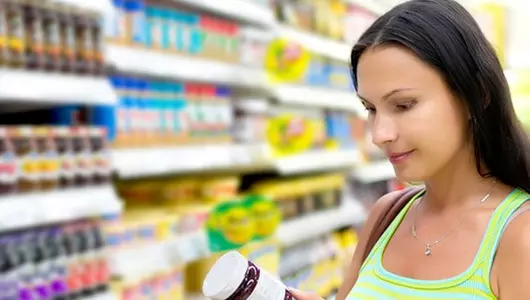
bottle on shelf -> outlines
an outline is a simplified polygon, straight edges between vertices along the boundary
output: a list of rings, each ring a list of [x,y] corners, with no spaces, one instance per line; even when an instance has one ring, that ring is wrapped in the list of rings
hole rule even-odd
[[[59,187],[63,189],[71,187],[74,185],[74,167],[75,163],[73,153],[73,136],[70,127],[64,126],[59,126],[54,128],[53,138],[54,137],[57,154],[59,157]]]
[[[66,251],[62,242],[63,235],[64,233],[62,228],[57,226],[58,227],[53,227],[48,230],[44,243],[48,253],[49,265],[47,275],[50,288],[53,296],[52,300],[69,300],[68,295],[68,288],[66,280],[67,273],[66,272],[66,261],[67,263]]]
[[[129,44],[133,46],[141,46],[145,45],[145,34],[146,30],[145,25],[145,4],[144,0],[125,0],[126,26],[127,30],[126,41]]]
[[[34,137],[34,133],[31,127],[27,126],[16,127],[10,128],[10,135],[13,143],[15,155],[17,162],[17,191],[20,193],[32,192],[37,190],[39,186],[39,177],[35,143]]]
[[[81,10],[76,10],[74,14],[75,16],[75,22],[74,22],[76,34],[76,45],[77,69],[79,73],[84,74],[90,74],[94,69],[94,62],[92,41],[92,37],[90,19],[86,12]]]
[[[73,154],[75,162],[74,169],[74,182],[76,186],[85,186],[91,183],[92,175],[92,167],[90,159],[90,150],[88,136],[88,128],[81,126],[73,128],[73,138],[72,142],[73,150]]]
[[[62,67],[63,71],[68,72],[77,72],[76,42],[77,42],[76,36],[75,19],[76,8],[66,5],[59,6],[60,16],[59,20],[60,24],[60,32],[61,50],[64,63]]]
[[[45,1],[44,3],[43,17],[45,53],[46,55],[46,69],[50,71],[56,71],[61,70],[63,66],[63,62],[61,50],[61,36],[60,11],[61,5],[55,2],[49,1]]]
[[[25,42],[24,5],[25,1],[7,0],[5,3],[7,29],[8,49],[8,66],[19,68],[24,67],[26,58],[25,55]]]
[[[25,27],[26,67],[30,69],[42,69],[45,67],[44,40],[44,29],[43,10],[44,8],[43,1],[35,0],[28,0],[24,7]]]
[[[0,65],[8,65],[9,37],[8,25],[7,21],[8,19],[6,2],[0,2]]]
[[[40,189],[44,191],[53,190],[59,186],[59,160],[56,147],[51,128],[42,126],[34,128],[36,150],[39,162],[39,171],[41,179],[40,182]]]
[[[89,142],[92,159],[92,164],[94,169],[92,181],[97,184],[104,184],[109,182],[111,173],[110,156],[107,146],[106,130],[101,127],[95,127],[90,129],[89,138]]]
[[[7,194],[11,194],[16,191],[17,175],[17,169],[15,152],[13,144],[10,137],[9,132],[7,128],[3,127],[4,128],[0,128],[0,194],[6,195]]]

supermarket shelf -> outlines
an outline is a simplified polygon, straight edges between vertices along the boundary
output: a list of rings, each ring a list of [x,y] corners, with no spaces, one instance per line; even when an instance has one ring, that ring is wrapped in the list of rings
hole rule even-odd
[[[246,23],[267,27],[271,26],[275,23],[275,19],[272,10],[265,5],[261,5],[247,0],[223,0],[222,5],[219,5],[219,0],[173,0],[174,2],[186,4],[197,8],[206,10],[226,17],[232,19]]]
[[[277,236],[282,246],[287,247],[294,245],[300,242],[320,236],[342,227],[358,224],[363,222],[365,218],[365,212],[362,206],[358,202],[352,201],[348,201],[340,208],[322,212],[318,212],[311,215],[290,221],[284,222],[280,227],[277,233]]]
[[[265,76],[262,70],[253,69],[242,66],[182,55],[172,54],[138,48],[113,45],[106,46],[106,58],[109,64],[117,68],[118,71],[154,76],[211,83],[223,84],[240,87],[257,88],[265,88]]]
[[[207,145],[185,146],[158,148],[130,149],[116,150],[112,152],[112,159],[115,169],[120,177],[127,178],[156,175],[170,174],[186,172],[220,170],[228,168],[232,169],[258,167],[269,164],[266,159],[267,155],[267,147],[263,145],[243,145],[224,144],[220,145]]]
[[[313,151],[297,155],[295,155],[277,159],[274,163],[277,171],[282,174],[297,174],[307,172],[320,171],[334,169],[344,169],[351,168],[358,163],[359,158],[358,151],[354,150],[322,150],[318,151]]]
[[[281,38],[285,38],[298,43],[308,50],[315,53],[346,62],[349,62],[352,45],[342,42],[337,41],[311,33],[284,26],[278,26],[277,33]]]
[[[358,180],[363,183],[370,183],[382,181],[391,179],[395,177],[394,169],[390,163],[386,160],[382,161],[360,166],[356,168],[352,171],[352,177]]]
[[[192,262],[210,255],[208,248],[207,236],[205,231],[200,230],[196,232],[184,234],[182,236],[164,241],[150,243],[142,246],[136,245],[129,247],[117,249],[110,255],[109,260],[112,274],[120,278],[125,282],[135,282],[144,278],[148,278],[157,273],[174,268],[176,266]],[[149,259],[136,259],[139,257],[147,258]]]
[[[92,0],[88,1],[84,0],[59,0],[56,2],[59,2],[67,4],[76,6],[82,9],[85,9],[95,11],[100,13],[104,13],[112,11],[113,8],[110,0]]]
[[[365,109],[364,108],[353,91],[343,91],[335,89],[321,88],[317,88],[306,86],[284,85],[279,85],[272,87],[273,96],[274,95],[280,103],[308,106],[350,111],[360,114],[364,114]]]
[[[20,70],[0,69],[0,99],[5,101],[8,100],[15,100],[19,103],[24,102],[32,103],[39,102],[43,103],[60,104],[78,103],[89,104],[113,104],[117,103],[117,95],[106,78],[93,78],[84,76],[64,75],[53,73],[31,72]]]
[[[237,171],[254,170],[275,170],[282,174],[293,174],[334,169],[342,169],[353,168],[358,162],[358,150],[319,150],[281,158],[273,159],[270,154],[270,149],[265,145],[244,145],[222,144],[216,145],[182,146],[158,148],[128,149],[117,149],[112,152],[112,161],[117,174],[123,178],[131,178],[148,176],[206,171],[227,170]]]
[[[42,192],[24,195],[15,195],[3,196],[0,202],[0,230],[7,230],[30,227],[38,225],[55,223],[108,214],[114,214],[120,212],[122,208],[122,204],[117,197],[112,187],[110,186],[78,188],[61,191],[47,192]]]
[[[377,3],[373,0],[346,0],[346,2],[350,3],[350,4],[358,6],[363,8],[379,16],[379,15],[383,15],[387,10],[384,6]]]

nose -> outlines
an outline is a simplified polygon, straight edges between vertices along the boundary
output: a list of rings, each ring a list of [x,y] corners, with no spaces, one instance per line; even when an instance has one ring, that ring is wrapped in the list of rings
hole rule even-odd
[[[370,130],[372,138],[372,143],[379,147],[383,147],[385,145],[396,141],[398,137],[398,127],[394,119],[390,116],[386,116],[383,114],[377,114],[372,120],[370,126]]]

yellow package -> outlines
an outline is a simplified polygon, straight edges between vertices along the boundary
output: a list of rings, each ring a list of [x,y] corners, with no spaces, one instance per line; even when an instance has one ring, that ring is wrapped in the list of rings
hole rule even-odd
[[[131,208],[151,206],[159,202],[160,190],[160,181],[152,180],[136,180],[132,181],[117,181],[115,185],[116,186],[116,190],[121,199],[125,202],[127,209]]]
[[[162,203],[169,207],[176,207],[189,204],[190,203],[198,202],[199,196],[200,180],[193,178],[171,178],[165,180],[161,186],[160,191],[160,195]]]
[[[228,177],[217,177],[206,179],[201,182],[201,197],[204,202],[209,203],[221,202],[227,200],[231,200],[236,197],[238,190],[240,182],[239,178],[235,176],[230,176]]]

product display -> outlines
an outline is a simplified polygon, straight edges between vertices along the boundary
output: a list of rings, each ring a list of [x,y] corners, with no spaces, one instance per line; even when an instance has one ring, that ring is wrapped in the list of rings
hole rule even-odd
[[[241,39],[239,35],[239,23],[195,11],[191,8],[178,9],[174,6],[160,6],[150,5],[150,1],[138,0],[114,0],[115,13],[110,21],[109,39],[113,42],[126,45],[143,47],[148,49],[176,54],[187,55],[234,63],[239,61]]]
[[[288,180],[284,179],[256,183],[252,188],[256,193],[265,195],[277,201],[281,211],[284,220],[289,220],[301,217],[314,212],[339,207],[342,200],[342,188],[345,183],[345,178],[341,175],[330,174],[332,175],[325,175]]]
[[[110,276],[105,254],[105,246],[98,223],[94,221],[82,221],[74,223],[8,233],[3,233],[0,239],[2,263],[1,276],[2,295],[8,299],[86,299],[107,292]]]
[[[299,80],[292,83],[294,83],[323,88],[327,88],[340,91],[354,91],[354,89],[351,78],[351,73],[347,62],[343,62],[335,60],[312,52],[305,75]]]
[[[2,40],[6,42],[0,44],[1,63],[5,66],[35,70],[84,74],[102,75],[104,71],[103,50],[103,31],[101,27],[101,16],[92,11],[81,10],[75,6],[70,6],[65,3],[48,0],[36,1],[31,0],[25,1],[7,0],[0,11],[0,20],[5,23],[2,28],[8,28],[0,33]]]
[[[152,299],[161,299],[182,300],[186,299],[184,295],[183,275],[181,270],[178,269],[171,272],[166,272],[134,284],[122,284],[124,285],[116,288],[117,292],[116,293],[120,298],[118,299],[129,300],[140,299],[144,297]]]
[[[0,127],[0,134],[3,153],[0,183],[2,193],[7,194],[37,192],[108,183],[110,176],[111,168],[106,145],[105,129],[99,128],[83,127],[23,126],[11,126],[7,127]]]
[[[231,140],[230,130],[232,125],[231,91],[228,87],[204,84],[181,83],[165,81],[148,80],[124,76],[115,76],[111,78],[115,88],[120,96],[120,102],[116,110],[117,128],[116,140],[113,144],[117,147],[140,147],[203,142],[226,142]]]
[[[0,193],[5,199],[2,209],[22,218],[17,227],[0,221],[1,299],[121,299],[186,300],[206,296],[212,299],[292,299],[285,286],[318,291],[323,297],[331,295],[338,285],[357,241],[348,221],[362,218],[346,215],[352,202],[344,190],[351,184],[345,172],[332,173],[336,166],[290,176],[280,172],[279,161],[315,153],[316,160],[333,161],[333,152],[350,153],[361,150],[367,161],[378,157],[367,150],[365,122],[346,108],[284,100],[276,88],[284,86],[329,93],[330,103],[336,95],[354,94],[348,63],[302,45],[275,50],[273,44],[279,42],[277,31],[265,25],[234,18],[226,7],[209,7],[208,1],[112,0],[106,10],[88,1],[0,0],[0,64],[6,72],[43,78],[41,82],[6,84],[5,89],[26,89],[32,93],[34,85],[42,85],[27,100],[8,90],[2,98],[11,103],[0,106]],[[249,9],[249,15],[260,17],[255,9],[276,14],[279,27],[288,26],[333,44],[341,44],[355,36],[345,23],[363,21],[352,17],[366,12],[341,0],[242,0],[241,10]],[[163,174],[152,171],[148,176],[126,177],[117,166],[114,173],[112,159],[120,160],[121,155],[134,158],[135,153],[142,153],[134,163],[148,168],[154,160],[174,161],[197,160],[197,166],[188,174],[177,167]],[[288,68],[298,49],[304,54],[298,74],[275,83],[267,81],[254,85],[215,77],[239,76],[240,80],[267,78],[269,55],[276,56],[277,69]],[[230,168],[218,170],[201,161],[201,155],[224,156],[255,164],[254,153],[259,151],[268,172]],[[60,85],[48,87],[47,75],[69,88],[74,86],[88,97],[82,101]],[[100,207],[107,198],[122,201],[122,211],[107,212]],[[114,96],[104,100],[93,83],[107,84]],[[63,209],[56,199],[63,197],[70,207]],[[41,91],[48,92],[47,101],[38,102]],[[32,213],[21,209],[39,201]],[[176,72],[155,71],[160,64]],[[152,152],[167,151],[169,156],[147,155]],[[320,227],[314,232],[306,230],[313,225]],[[365,15],[363,26],[369,23],[369,14]],[[74,81],[87,83],[78,89]],[[111,52],[124,61],[116,62]],[[194,153],[184,156],[185,148]]]
[[[267,99],[259,99],[245,98],[243,99],[238,99],[234,104],[234,113],[233,134],[236,142],[245,143],[266,143],[266,137],[267,123],[270,119],[269,112],[269,104]]]
[[[377,17],[372,13],[351,3],[351,1],[339,0],[280,0],[274,2],[276,14],[281,23],[292,26],[304,31],[310,32],[337,40],[353,42]]]

